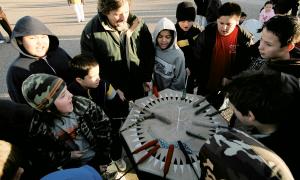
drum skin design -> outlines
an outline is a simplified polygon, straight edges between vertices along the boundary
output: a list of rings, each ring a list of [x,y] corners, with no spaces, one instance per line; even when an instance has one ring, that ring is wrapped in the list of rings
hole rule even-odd
[[[138,170],[162,177],[164,176],[164,167],[168,150],[170,145],[174,145],[174,149],[168,173],[166,176],[167,179],[187,179],[191,180],[201,176],[199,153],[200,149],[207,140],[222,129],[227,126],[227,122],[216,111],[205,99],[201,103],[195,106],[195,102],[205,98],[201,96],[190,94],[186,94],[182,97],[182,92],[168,89],[159,92],[159,97],[151,96],[136,100],[126,120],[121,128],[121,134],[124,139],[129,150],[131,152],[153,140],[157,140],[160,147],[155,153],[142,163],[137,166]],[[152,146],[134,154],[130,153],[136,163],[151,150]],[[190,158],[191,163],[187,163],[185,156],[179,148],[177,141],[181,141]],[[163,121],[158,117],[163,117],[169,124]],[[195,115],[196,110],[199,114]],[[214,114],[212,117],[208,114]],[[189,134],[198,136],[194,137]],[[204,125],[199,125],[199,123]]]

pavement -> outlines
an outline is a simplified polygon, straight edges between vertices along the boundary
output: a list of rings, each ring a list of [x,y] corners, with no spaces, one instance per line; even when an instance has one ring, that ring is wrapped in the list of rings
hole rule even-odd
[[[47,27],[60,38],[60,46],[68,52],[72,57],[80,53],[80,45],[79,43],[80,35],[86,23],[96,14],[97,4],[97,0],[85,0],[84,10],[86,18],[85,22],[78,23],[73,8],[69,7],[66,0],[24,0],[1,0],[0,4],[4,10],[13,28],[18,19],[28,15],[36,17],[46,24]],[[162,17],[166,17],[175,22],[176,6],[182,0],[132,0],[132,12],[145,20],[151,32],[153,31],[156,22]],[[9,99],[7,92],[6,81],[6,76],[7,70],[12,61],[18,57],[18,52],[8,43],[0,44],[0,98],[5,98]],[[253,18],[258,18],[260,8],[264,5],[265,0],[234,0],[241,5],[243,11],[248,15],[248,19]],[[130,176],[125,179],[138,179],[134,174]],[[7,38],[7,35],[0,26],[1,33]],[[223,3],[229,0],[222,0]]]

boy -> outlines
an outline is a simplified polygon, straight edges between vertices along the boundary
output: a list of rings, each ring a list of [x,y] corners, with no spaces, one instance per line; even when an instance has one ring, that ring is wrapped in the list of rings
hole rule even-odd
[[[71,59],[71,58],[63,49],[59,47],[59,41],[57,37],[51,33],[49,29],[39,20],[30,16],[25,16],[18,20],[13,30],[11,40],[12,45],[17,49],[19,53],[19,57],[13,61],[8,70],[6,80],[9,95],[12,100],[19,103],[26,103],[26,102],[22,95],[21,88],[23,81],[30,75],[36,73],[45,73],[54,75],[58,76],[62,78],[68,83],[70,82],[68,63]]]
[[[37,152],[36,156],[45,163],[41,164],[48,173],[55,170],[60,167],[64,168],[71,167],[78,167],[85,164],[89,164],[98,170],[100,164],[100,172],[105,172],[106,164],[110,163],[109,152],[111,141],[110,135],[111,131],[110,122],[101,109],[92,101],[83,97],[79,97],[74,96],[68,91],[65,82],[60,78],[50,74],[31,74],[23,83],[22,88],[22,93],[28,104],[36,110],[36,114],[33,119],[29,130],[30,144]]]
[[[292,58],[298,58],[299,56],[294,48],[296,43],[300,41],[300,20],[296,17],[288,15],[278,15],[273,17],[263,25],[259,32],[261,32],[261,37],[260,41],[253,45],[254,53],[253,52],[252,62],[249,68],[251,70],[262,70],[268,67],[268,64],[278,63],[288,60]],[[284,26],[286,28],[280,28]]]
[[[102,108],[107,115],[112,119],[111,124],[112,124],[113,132],[112,136],[113,142],[111,150],[111,157],[120,171],[126,171],[126,165],[125,160],[121,159],[122,149],[119,137],[119,129],[123,120],[127,118],[128,112],[128,105],[127,101],[124,101],[124,96],[122,101],[117,93],[110,83],[100,79],[100,72],[99,66],[96,59],[91,56],[87,55],[76,55],[72,60],[70,64],[71,71],[73,75],[73,82],[68,86],[68,90],[73,94],[77,96],[82,96],[88,98],[93,101]]]
[[[177,35],[174,23],[170,20],[166,18],[161,18],[158,22],[153,33],[153,43],[154,41],[156,51],[155,52],[154,78],[154,84],[157,85],[158,90],[163,90],[169,88],[175,90],[183,90],[185,87],[185,80],[186,76],[184,55],[181,49],[176,45],[177,39]]]
[[[196,61],[199,63],[198,68],[198,90],[197,94],[204,95],[211,95],[208,100],[218,109],[224,98],[220,98],[220,103],[214,94],[218,92],[224,82],[232,76],[237,74],[249,66],[248,49],[252,43],[252,36],[249,32],[245,31],[238,25],[241,13],[241,8],[238,4],[231,2],[227,2],[220,7],[219,10],[217,22],[207,25],[204,31],[200,33],[196,41],[194,52]]]
[[[177,33],[177,45],[180,47],[184,54],[185,58],[186,69],[188,77],[186,91],[187,93],[191,93],[193,94],[196,83],[195,73],[196,71],[196,63],[194,59],[192,47],[197,36],[201,31],[200,28],[197,27],[193,25],[194,21],[195,21],[196,11],[192,3],[190,2],[185,1],[178,4],[176,12],[177,24],[176,22],[175,26]]]
[[[243,124],[255,128],[252,132],[258,140],[276,153],[283,159],[290,169],[295,179],[299,178],[297,163],[296,159],[299,159],[299,155],[295,150],[293,141],[286,140],[297,136],[297,127],[294,122],[298,120],[299,104],[299,88],[298,81],[295,77],[280,73],[272,72],[260,72],[246,71],[241,74],[232,81],[226,88],[226,92],[229,99],[231,108],[233,109],[238,120]]]

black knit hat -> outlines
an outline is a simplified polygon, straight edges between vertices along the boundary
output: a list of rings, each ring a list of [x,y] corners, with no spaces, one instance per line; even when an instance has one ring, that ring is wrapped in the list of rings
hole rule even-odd
[[[194,6],[192,2],[184,1],[180,3],[179,3],[177,7],[176,14],[177,21],[181,21],[188,20],[195,21],[196,13],[195,7]]]

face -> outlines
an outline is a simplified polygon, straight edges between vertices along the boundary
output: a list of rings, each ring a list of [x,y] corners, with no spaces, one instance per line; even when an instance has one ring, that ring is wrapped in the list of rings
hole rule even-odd
[[[193,21],[186,20],[184,21],[179,21],[178,23],[180,27],[183,31],[188,31],[192,26],[193,25]]]
[[[280,48],[281,44],[277,36],[273,33],[265,28],[264,28],[261,33],[261,35],[260,44],[258,48],[262,58],[267,59],[286,59],[289,55],[289,51],[287,46],[283,47],[281,47]]]
[[[125,26],[127,26],[127,21],[129,14],[129,4],[127,0],[119,9],[110,11],[106,16],[107,16],[109,22],[112,27],[119,31],[123,29],[124,29]]]
[[[217,19],[218,29],[219,34],[223,36],[226,36],[232,33],[236,26],[239,22],[239,16],[233,15],[235,16],[222,16]]]
[[[37,57],[41,57],[45,56],[49,48],[49,39],[48,35],[31,35],[27,36],[24,36],[22,39],[22,43],[27,52],[32,55]]]
[[[265,8],[265,12],[270,12],[272,10],[273,6],[272,4],[266,4],[264,8]]]
[[[68,91],[66,87],[65,87],[60,94],[56,99],[54,102],[55,107],[56,105],[57,110],[63,114],[67,114],[73,111],[73,107],[72,100],[73,95]]]
[[[84,79],[79,78],[77,82],[79,82],[79,83],[82,87],[89,88],[97,88],[99,84],[100,80],[99,71],[99,65],[92,67],[89,71],[88,75],[85,76]]]
[[[157,41],[158,45],[161,49],[165,49],[168,48],[170,43],[172,39],[172,35],[170,31],[171,30],[163,30],[158,34]]]

